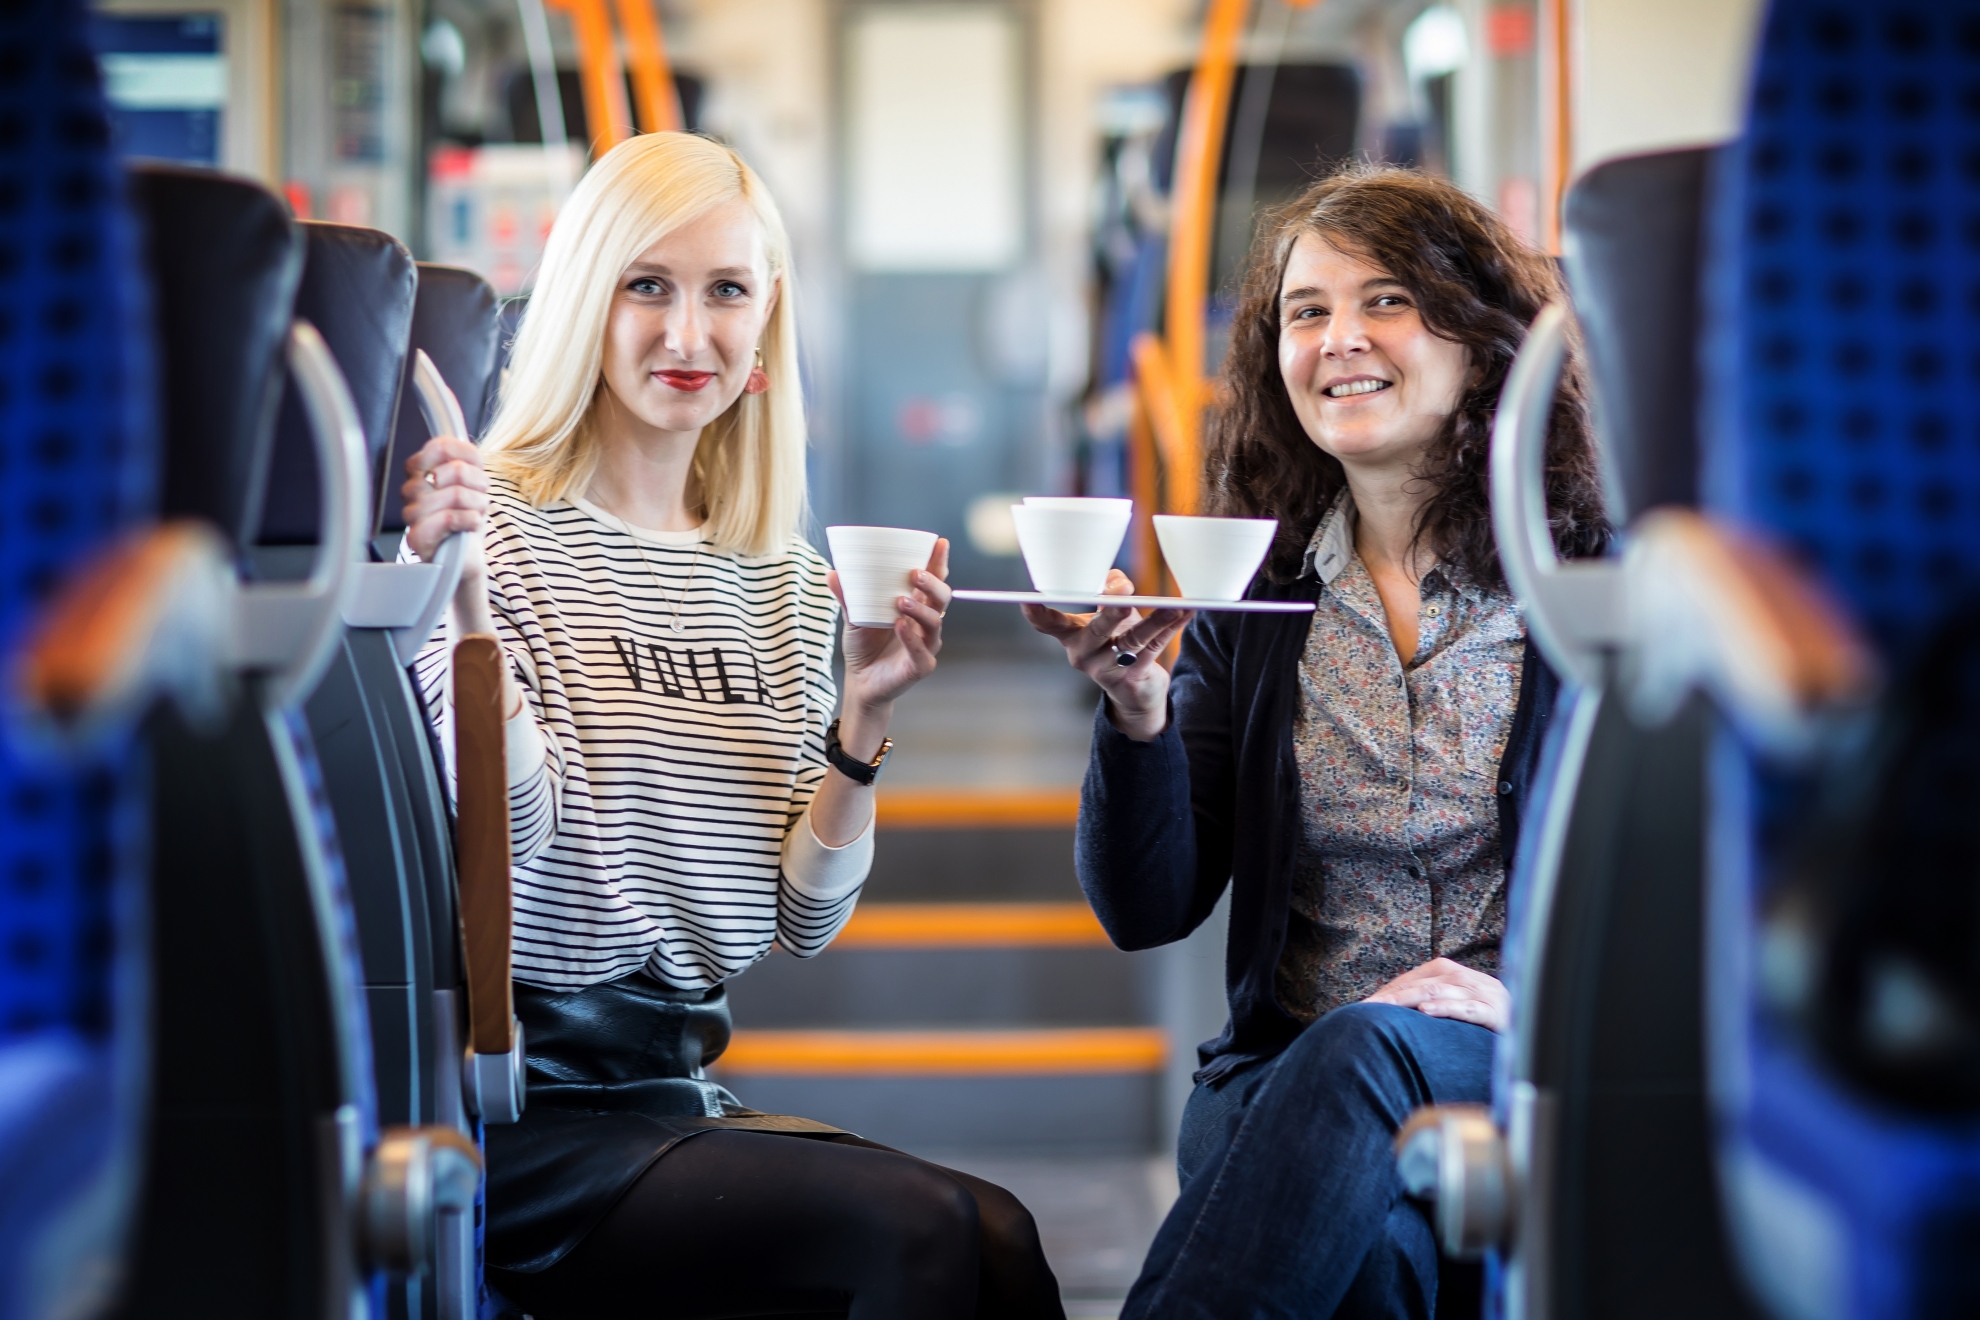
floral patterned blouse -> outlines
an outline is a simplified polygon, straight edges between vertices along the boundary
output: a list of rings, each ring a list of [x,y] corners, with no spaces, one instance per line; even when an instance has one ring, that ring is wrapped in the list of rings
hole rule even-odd
[[[1496,973],[1505,917],[1505,873],[1500,851],[1496,787],[1519,690],[1525,629],[1512,596],[1479,589],[1453,568],[1440,565],[1421,579],[1418,652],[1406,667],[1399,660],[1373,580],[1354,549],[1354,507],[1345,492],[1317,529],[1308,553],[1310,565],[1324,583],[1302,659],[1295,747],[1303,821],[1286,942],[1277,968],[1276,993],[1283,1008],[1304,1022],[1364,997],[1388,980],[1438,955],[1483,971]]]

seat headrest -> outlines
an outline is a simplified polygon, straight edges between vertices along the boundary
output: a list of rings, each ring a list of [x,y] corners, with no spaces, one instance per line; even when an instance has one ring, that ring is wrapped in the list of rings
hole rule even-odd
[[[500,323],[500,302],[491,284],[469,270],[421,262],[417,269],[418,286],[394,442],[379,484],[380,532],[404,530],[402,486],[405,462],[429,437],[411,382],[412,350],[425,350],[457,397],[471,433],[469,439],[478,441],[492,412]]]
[[[1705,195],[1714,149],[1698,148],[1635,156],[1606,162],[1587,172],[1567,193],[1564,222],[1565,267],[1588,355],[1611,516],[1619,526],[1655,505],[1695,505],[1698,496],[1697,371]]]
[[[529,294],[520,294],[504,299],[501,304],[496,371],[497,377],[490,387],[499,390],[500,375],[508,368],[520,325],[529,304]],[[491,412],[495,396],[491,395]]]
[[[379,483],[393,430],[407,352],[416,288],[415,264],[408,250],[389,234],[369,228],[305,221],[299,227],[307,244],[302,276],[295,303],[295,315],[313,324],[324,338],[345,377],[365,435],[374,487]],[[312,435],[298,399],[290,389],[281,408],[262,519],[256,541],[263,545],[309,545],[318,541],[319,491]]]
[[[144,231],[156,321],[158,389],[162,400],[162,516],[204,518],[241,548],[258,520],[284,366],[286,339],[302,263],[302,243],[283,203],[266,189],[237,177],[185,167],[144,162],[130,170],[130,197]]]
[[[1980,281],[1980,190],[1968,141],[1980,5],[1973,0],[1891,0],[1869,8],[1779,0],[1769,9],[1754,79],[1748,133],[1729,158],[1729,186],[1714,189],[1712,301],[1731,312],[1728,337],[1706,358],[1718,373],[1706,471],[1713,505],[1796,546],[1893,656],[1921,647],[1951,603],[1980,585],[1980,389],[1980,320],[1971,297]]]

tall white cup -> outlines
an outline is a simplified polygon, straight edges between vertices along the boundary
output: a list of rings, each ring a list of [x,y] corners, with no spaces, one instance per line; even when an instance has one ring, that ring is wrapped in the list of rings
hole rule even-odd
[[[1163,557],[1183,597],[1206,600],[1240,600],[1269,549],[1278,526],[1275,519],[1245,519],[1156,514],[1153,520]]]
[[[900,528],[843,525],[826,527],[828,543],[846,603],[848,619],[854,626],[891,628],[898,614],[894,601],[913,592],[908,575],[927,566],[938,538],[934,532]]]
[[[1131,500],[1065,497],[1040,497],[1011,508],[1021,552],[1036,591],[1078,597],[1100,594],[1126,533],[1132,513]]]

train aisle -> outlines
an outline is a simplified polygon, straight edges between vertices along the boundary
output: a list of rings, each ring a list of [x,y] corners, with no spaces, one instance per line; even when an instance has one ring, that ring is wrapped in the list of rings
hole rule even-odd
[[[896,751],[880,787],[880,842],[861,904],[842,936],[816,960],[801,961],[780,950],[730,986],[737,1035],[718,1073],[747,1105],[815,1117],[1005,1185],[1033,1210],[1072,1317],[1114,1317],[1175,1188],[1162,1072],[1168,1052],[1157,985],[1163,953],[1125,954],[1111,947],[1079,890],[1072,866],[1073,825],[1092,712],[1091,687],[1055,654],[1011,643],[947,651],[936,674],[903,702],[895,718]]]

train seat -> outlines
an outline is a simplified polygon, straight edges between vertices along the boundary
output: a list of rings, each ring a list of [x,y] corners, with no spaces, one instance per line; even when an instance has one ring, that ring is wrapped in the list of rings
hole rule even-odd
[[[494,409],[502,328],[500,300],[490,284],[472,271],[433,263],[418,263],[418,284],[410,340],[411,349],[425,352],[456,397],[468,429],[467,439],[478,442]],[[398,557],[398,539],[405,529],[401,490],[406,462],[426,442],[432,431],[417,405],[409,360],[392,450],[381,484],[378,556],[389,561]]]
[[[405,384],[374,547],[379,557],[396,560],[404,528],[399,490],[406,460],[433,434],[460,430],[469,440],[478,437],[487,420],[495,377],[499,307],[493,288],[472,272],[420,262]],[[390,683],[381,670],[368,676],[368,689],[387,698],[376,702],[381,720],[390,728],[403,760],[402,772],[412,806],[431,927],[437,1021],[446,1024],[438,1049],[451,1063],[461,1057],[460,1029],[465,1022],[465,975],[458,938],[457,888],[449,829],[449,806],[440,770],[447,763],[414,685],[402,667]],[[398,658],[407,656],[407,646],[420,630],[399,637]],[[458,1112],[460,1095],[458,1088],[446,1092],[446,1101]],[[439,414],[451,403],[460,414],[450,421]],[[374,651],[366,656],[374,666],[382,660]]]
[[[343,647],[342,611],[353,597],[370,522],[371,462],[355,402],[320,334],[291,318],[303,262],[303,242],[279,200],[253,184],[203,171],[146,165],[132,170],[133,193],[150,236],[165,403],[166,470],[190,479],[167,483],[166,514],[207,516],[241,563],[261,514],[285,358],[310,421],[325,537],[301,581],[247,582],[234,586],[228,661],[242,676],[220,718],[206,726],[161,707],[147,723],[154,797],[153,876],[156,1071],[142,1222],[124,1309],[133,1314],[316,1315],[363,1305],[373,1267],[430,1250],[440,1207],[471,1204],[479,1161],[470,1142],[437,1127],[379,1132],[362,964],[338,834],[313,740],[301,710]]]
[[[372,1125],[363,1012],[336,923],[344,915],[332,837],[318,829],[310,747],[291,706],[296,686],[279,673],[254,678],[234,696],[218,729],[201,728],[167,710],[156,715],[149,735],[154,791],[153,885],[156,1072],[143,1215],[125,1312],[296,1316],[321,1313],[324,1298],[350,1294],[358,1284],[352,1228],[357,1164]],[[167,515],[201,517],[225,537],[239,563],[259,509],[301,261],[299,239],[280,202],[255,185],[191,170],[146,166],[132,170],[133,195],[149,236],[163,383]],[[216,1240],[233,1246],[216,1258]]]
[[[465,1004],[446,808],[431,732],[404,664],[431,632],[454,589],[466,539],[452,538],[435,565],[368,562],[359,566],[359,597],[345,608],[342,644],[305,707],[341,836],[362,955],[381,1123],[438,1124],[472,1141],[461,1072]],[[467,431],[457,400],[413,333],[446,353],[473,398],[481,398],[493,345],[494,296],[475,276],[428,277],[397,242],[378,230],[305,222],[306,260],[296,305],[298,316],[325,327],[325,339],[351,382],[381,496],[368,507],[364,557],[377,558],[384,510],[397,504],[394,453],[402,412],[418,412],[422,434]],[[442,1217],[429,1259],[392,1261],[405,1273],[386,1289],[388,1314],[463,1317],[474,1313],[473,1217],[463,1209]],[[291,488],[270,497],[255,555],[265,572],[292,577],[322,537],[319,506]],[[307,470],[311,437],[296,409],[288,408],[278,429],[274,470],[293,474]]]
[[[1776,0],[1763,29],[1747,138],[1701,172],[1706,200],[1700,333],[1662,338],[1656,322],[1595,301],[1582,311],[1603,408],[1631,378],[1702,399],[1695,482],[1706,516],[1640,515],[1620,566],[1572,576],[1546,567],[1521,593],[1541,644],[1588,676],[1551,748],[1556,779],[1537,837],[1522,842],[1524,920],[1506,1146],[1475,1117],[1426,1114],[1403,1162],[1437,1202],[1451,1244],[1467,1225],[1500,1242],[1517,1215],[1507,1303],[1528,1314],[1655,1314],[1688,1288],[1687,1314],[1763,1309],[1786,1320],[1971,1313],[1980,1303],[1980,1268],[1963,1244],[1980,1213],[1980,1011],[1969,974],[1980,960],[1980,883],[1967,842],[1980,690],[1972,624],[1980,557],[1960,513],[1980,499],[1980,454],[1959,439],[1980,430],[1980,407],[1963,380],[1980,345],[1967,292],[1980,271],[1970,213],[1979,194],[1957,98],[1980,58],[1980,4],[1891,3],[1868,11]],[[1565,1076],[1597,1077],[1615,1042],[1600,999],[1577,1007],[1560,951],[1680,993],[1624,1040],[1632,1053],[1682,1043],[1686,1074],[1637,1080],[1683,1085],[1686,1121],[1633,1136],[1662,1165],[1653,1178],[1600,1157],[1630,1126],[1588,1095],[1578,1132]],[[1497,469],[1529,466],[1566,337],[1560,316],[1537,321],[1508,387],[1495,446],[1495,510],[1509,574],[1544,538]],[[1588,844],[1622,852],[1684,922],[1641,920],[1625,941],[1575,940],[1576,913],[1593,898],[1628,916],[1628,890],[1589,883],[1577,860]],[[1621,719],[1640,754],[1663,748],[1620,815],[1589,819],[1605,722]],[[1659,480],[1627,453],[1605,455],[1629,513]],[[1602,1225],[1632,1219],[1662,1250],[1603,1251]],[[1607,411],[1603,439],[1652,434]],[[1667,343],[1700,343],[1697,374],[1671,358]],[[1640,965],[1645,947],[1676,955],[1675,968]],[[1663,812],[1666,828],[1645,836],[1629,821]],[[1653,222],[1658,207],[1641,198],[1624,211]],[[1597,286],[1582,260],[1577,304]],[[1697,1104],[1701,1052],[1709,1110]],[[1572,728],[1587,718],[1577,767]]]
[[[1615,649],[1626,639],[1620,615],[1587,608],[1619,593],[1625,568],[1619,555],[1597,565],[1556,566],[1540,507],[1541,445],[1554,374],[1534,375],[1531,340],[1504,398],[1494,446],[1494,503],[1502,558],[1538,643],[1568,685],[1556,712],[1513,875],[1502,973],[1514,993],[1515,1021],[1500,1043],[1497,1119],[1431,1110],[1414,1120],[1402,1143],[1405,1183],[1435,1201],[1443,1245],[1452,1254],[1494,1253],[1507,1309],[1544,1316],[1738,1316],[1748,1313],[1724,1250],[1712,1164],[1703,1016],[1705,754],[1712,714],[1694,699],[1667,720],[1643,721],[1619,689]],[[1587,375],[1605,487],[1621,542],[1698,498],[1695,396],[1701,235],[1712,152],[1687,149],[1606,162],[1577,182],[1567,198],[1564,248],[1575,313],[1585,333]],[[1558,310],[1536,326],[1534,341],[1550,332],[1556,372],[1567,328]]]
[[[1715,930],[1709,976],[1721,1176],[1739,1255],[1760,1297],[1784,1320],[1980,1312],[1980,1004],[1980,874],[1971,840],[1980,695],[1972,620],[1980,603],[1980,393],[1980,171],[1972,129],[1980,61],[1980,4],[1969,0],[1893,0],[1867,7],[1775,0],[1763,28],[1745,136],[1715,201],[1710,292],[1720,312],[1712,359],[1723,366],[1705,439],[1708,506],[1787,544],[1859,624],[1885,676],[1883,704],[1815,761],[1783,764],[1729,741],[1717,748],[1710,874]]]
[[[298,222],[305,254],[293,314],[315,326],[329,347],[347,383],[366,444],[369,489],[375,498],[389,483],[386,467],[400,403],[417,283],[414,261],[405,246],[381,230],[317,221]],[[271,458],[265,501],[255,536],[257,570],[273,576],[285,576],[298,560],[307,562],[318,540],[321,503],[308,421],[293,387],[285,394]]]
[[[1706,701],[1693,697],[1666,720],[1644,720],[1623,692],[1606,639],[1589,638],[1577,648],[1589,679],[1566,708],[1538,834],[1517,875],[1509,952],[1520,1003],[1504,1099],[1527,1156],[1520,1229],[1509,1281],[1533,1313],[1566,1316],[1748,1315],[1727,1257],[1712,1170],[1703,1011],[1705,755],[1713,719]],[[1698,487],[1696,417],[1701,242],[1713,152],[1683,149],[1607,162],[1578,180],[1565,203],[1563,244],[1575,315],[1583,328],[1589,388],[1607,496],[1621,544],[1640,538],[1659,511],[1695,507]]]
[[[0,718],[0,914],[0,1318],[82,1315],[99,1308],[119,1279],[137,1161],[147,1007],[141,986],[142,777],[128,756],[127,720],[65,749],[22,734],[23,713],[11,693]],[[143,297],[116,164],[108,144],[108,112],[87,51],[85,7],[67,0],[35,0],[0,15],[0,115],[9,127],[9,147],[0,160],[0,373],[8,419],[0,433],[0,535],[8,550],[0,584],[0,644],[9,652],[42,627],[52,588],[152,511],[155,465],[144,417],[149,349],[136,327]]]

